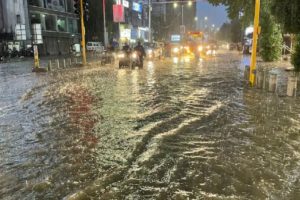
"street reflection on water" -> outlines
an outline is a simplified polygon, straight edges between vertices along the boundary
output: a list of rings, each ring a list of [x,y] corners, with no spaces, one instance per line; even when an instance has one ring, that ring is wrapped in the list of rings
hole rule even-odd
[[[194,62],[175,62],[168,60],[146,62],[143,70],[118,69],[110,66],[71,70],[66,73],[54,72],[48,75],[23,73],[12,74],[11,68],[1,66],[0,141],[0,195],[2,199],[67,199],[71,197],[79,199],[262,199],[300,199],[300,144],[300,99],[280,97],[245,87],[243,83],[243,60],[239,54],[225,53],[211,59]]]

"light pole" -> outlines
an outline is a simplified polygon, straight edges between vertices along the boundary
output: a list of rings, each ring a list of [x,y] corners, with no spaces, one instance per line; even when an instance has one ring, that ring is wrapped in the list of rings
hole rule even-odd
[[[183,12],[183,6],[185,5],[181,4],[181,25],[185,25],[183,23],[184,19]]]
[[[151,27],[152,29],[151,24],[151,17],[152,7],[151,2],[152,4],[151,0],[148,0],[148,10],[149,14],[148,12],[149,17],[148,15],[149,21],[148,27],[149,31],[149,41],[151,44],[152,40],[152,32]]]
[[[103,16],[104,30],[104,44],[105,48],[108,44],[107,38],[108,40],[107,36],[106,21],[106,0],[103,0]]]
[[[204,18],[204,28],[203,26],[204,30],[207,28],[207,24],[208,18],[206,15]]]

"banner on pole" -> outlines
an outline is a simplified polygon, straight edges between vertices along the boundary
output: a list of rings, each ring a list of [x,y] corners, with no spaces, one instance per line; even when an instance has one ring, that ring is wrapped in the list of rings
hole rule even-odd
[[[114,5],[113,6],[113,21],[118,23],[121,22],[125,22],[124,11],[124,7],[121,5],[116,4]]]

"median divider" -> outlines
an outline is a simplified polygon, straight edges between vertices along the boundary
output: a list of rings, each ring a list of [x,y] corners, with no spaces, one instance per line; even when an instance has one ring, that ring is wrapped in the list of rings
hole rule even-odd
[[[270,69],[262,68],[258,68],[256,71],[256,78],[254,88],[258,89],[272,93],[275,93],[281,96],[296,97],[297,95],[297,90],[300,78],[298,73],[291,71],[285,72],[287,71],[276,69],[277,68]],[[249,66],[245,66],[244,73],[245,84],[249,85],[249,72],[250,74]]]

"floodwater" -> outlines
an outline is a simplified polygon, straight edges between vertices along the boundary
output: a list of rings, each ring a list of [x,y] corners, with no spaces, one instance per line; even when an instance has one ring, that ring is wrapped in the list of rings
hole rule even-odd
[[[158,199],[179,199],[300,199],[300,98],[277,97],[277,95],[246,87],[243,82],[243,57],[234,53],[222,53],[215,58],[196,63],[177,63],[170,60],[146,62],[143,70],[118,69],[110,66],[102,67],[90,67],[46,74],[33,74],[22,69],[29,63],[0,64],[0,199],[22,199],[26,200],[37,199]]]

